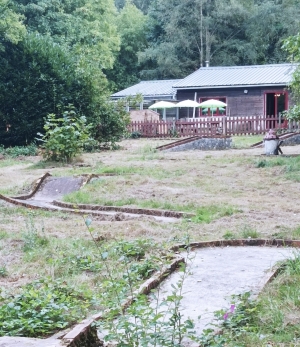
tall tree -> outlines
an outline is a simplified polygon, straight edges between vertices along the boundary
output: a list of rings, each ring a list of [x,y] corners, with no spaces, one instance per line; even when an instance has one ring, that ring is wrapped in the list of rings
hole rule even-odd
[[[270,63],[275,63],[285,61],[286,55],[280,48],[283,39],[295,33],[300,15],[300,8],[295,0],[262,1],[258,0],[187,0],[183,2],[178,0],[171,0],[167,2],[163,0],[154,0],[149,11],[149,47],[139,55],[142,62],[147,63],[148,68],[143,71],[144,77],[155,78],[182,77],[198,68],[204,65],[204,60],[209,60],[211,65],[240,65]]]
[[[19,12],[25,16],[25,24],[29,32],[37,32],[42,35],[48,36],[52,40],[60,45],[67,47],[73,54],[94,64],[98,62],[98,66],[100,69],[112,67],[115,53],[119,48],[119,36],[114,21],[116,14],[116,10],[114,6],[113,0],[20,0],[18,3]]]
[[[14,11],[12,7],[12,3],[8,0],[0,0],[0,49],[3,49],[3,43],[8,41],[14,43],[19,42],[24,36],[26,32],[25,27],[22,22],[23,17],[19,14]]]
[[[146,34],[145,36],[146,28],[146,17],[131,1],[127,1],[126,4],[120,12],[116,19],[119,34],[121,42],[120,50],[116,55],[113,69],[105,70],[107,77],[110,82],[111,90],[115,91],[123,89],[139,81],[139,74],[140,68],[138,60],[138,52],[145,49],[147,45]]]

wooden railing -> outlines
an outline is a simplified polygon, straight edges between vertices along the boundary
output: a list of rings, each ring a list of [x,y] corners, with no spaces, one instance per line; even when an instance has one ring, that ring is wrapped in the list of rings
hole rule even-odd
[[[219,135],[227,136],[238,135],[246,135],[264,134],[271,129],[278,129],[295,130],[300,128],[299,123],[288,123],[273,116],[242,116],[238,117],[220,116],[214,116],[212,117],[205,117],[173,121],[135,121],[131,122],[128,128],[130,133],[138,133],[143,137],[159,137],[161,138],[173,136],[179,137],[198,136],[205,136],[209,137]]]

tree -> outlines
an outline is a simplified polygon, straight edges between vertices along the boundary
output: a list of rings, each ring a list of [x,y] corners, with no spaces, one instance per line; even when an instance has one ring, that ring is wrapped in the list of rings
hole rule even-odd
[[[285,61],[287,56],[280,48],[283,39],[295,33],[300,15],[300,8],[295,0],[262,1],[258,0],[188,0],[184,1],[174,0],[167,1],[161,0],[154,0],[149,10],[148,33],[149,43],[148,48],[139,54],[140,60],[147,66],[142,72],[144,78],[178,78],[183,77],[200,67],[204,65],[204,61],[208,60],[211,65],[240,65],[274,63]]]
[[[14,43],[20,42],[24,36],[26,32],[25,27],[22,22],[23,17],[15,12],[12,8],[12,3],[8,0],[0,0],[0,49],[3,49],[3,43],[8,41]]]
[[[0,74],[0,140],[3,145],[25,145],[33,141],[37,133],[42,131],[44,120],[48,113],[59,113],[64,105],[73,104],[80,115],[85,115],[90,123],[97,117],[101,104],[105,102],[106,81],[104,77],[100,78],[101,71],[92,78],[91,71],[76,69],[76,58],[69,54],[69,52],[45,37],[29,33],[24,40],[17,45],[6,43],[4,52],[0,52],[0,63],[1,67]]]
[[[123,89],[139,81],[139,74],[140,68],[138,60],[138,52],[145,49],[147,45],[146,34],[145,36],[146,26],[146,16],[129,1],[127,1],[126,4],[120,12],[116,20],[121,42],[120,51],[116,53],[113,69],[109,69],[105,70],[105,73],[110,82],[111,90],[116,91]]]
[[[116,10],[112,0],[63,0],[59,1],[53,0],[19,0],[18,5],[19,12],[26,18],[24,22],[29,32],[33,33],[37,32],[43,36],[47,36],[56,43],[69,49],[71,53],[80,58],[78,64],[81,69],[81,60],[91,63],[101,69],[113,67],[114,55],[119,49],[119,36],[117,32],[114,19],[116,15]]]
[[[15,10],[19,12],[16,18],[23,18],[28,32],[23,41],[16,44],[4,41],[5,52],[0,52],[0,120],[0,143],[7,145],[23,145],[34,140],[36,133],[42,131],[44,117],[51,113],[59,114],[63,108],[69,104],[73,104],[77,113],[81,116],[85,116],[88,122],[93,124],[95,130],[102,118],[109,119],[110,105],[107,101],[109,93],[107,81],[102,69],[112,67],[115,54],[119,49],[119,38],[114,22],[115,8],[112,0],[22,0],[14,2]],[[124,128],[122,119],[119,123],[117,138]],[[104,141],[109,143],[110,139],[106,133]],[[116,140],[111,131],[111,141]],[[103,140],[98,136],[99,141]]]
[[[300,121],[300,64],[299,66],[300,61],[300,32],[298,32],[297,35],[290,37],[285,40],[282,48],[289,54],[289,59],[293,62],[297,63],[298,65],[293,75],[292,81],[289,86],[291,90],[294,103],[294,105],[285,115],[288,119]]]

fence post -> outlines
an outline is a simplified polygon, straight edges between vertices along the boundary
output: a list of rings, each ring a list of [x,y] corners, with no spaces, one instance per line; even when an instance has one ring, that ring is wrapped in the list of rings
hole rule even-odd
[[[222,125],[223,131],[223,135],[226,136],[227,134],[227,117],[225,116],[223,116],[222,123],[223,123]]]

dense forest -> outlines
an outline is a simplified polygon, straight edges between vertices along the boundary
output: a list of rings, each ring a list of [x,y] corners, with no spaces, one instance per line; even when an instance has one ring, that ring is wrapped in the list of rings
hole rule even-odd
[[[78,112],[85,115],[91,122],[103,123],[103,119],[110,128],[114,127],[117,117],[107,99],[112,92],[122,89],[143,79],[163,79],[184,77],[209,61],[211,65],[236,65],[259,64],[287,62],[291,51],[282,49],[284,40],[299,33],[300,11],[299,0],[114,0],[0,0],[0,136],[2,144],[32,142],[37,129],[41,129],[43,119],[49,112],[57,113],[69,104],[73,104]]]

